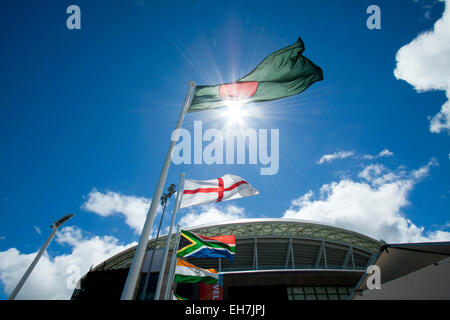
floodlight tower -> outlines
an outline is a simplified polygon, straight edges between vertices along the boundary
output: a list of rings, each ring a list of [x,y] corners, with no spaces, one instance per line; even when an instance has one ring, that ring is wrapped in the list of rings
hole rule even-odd
[[[31,273],[37,263],[49,245],[57,231],[59,227],[63,224],[68,220],[74,216],[74,214],[69,214],[56,221],[50,226],[53,230],[53,231],[43,246],[40,250],[27,270],[8,298],[8,300],[14,300],[25,282]]]

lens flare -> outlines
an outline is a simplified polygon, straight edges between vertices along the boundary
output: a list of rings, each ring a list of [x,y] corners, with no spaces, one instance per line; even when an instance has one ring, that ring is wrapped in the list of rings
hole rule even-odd
[[[229,101],[225,110],[224,109],[225,116],[228,120],[226,126],[229,127],[235,126],[242,127],[244,124],[244,118],[246,114],[245,109],[244,111],[242,107],[245,103],[244,101]]]

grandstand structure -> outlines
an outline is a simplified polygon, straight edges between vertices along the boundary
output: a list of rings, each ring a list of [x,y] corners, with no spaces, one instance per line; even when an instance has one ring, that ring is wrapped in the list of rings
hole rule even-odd
[[[251,299],[267,299],[268,295],[273,300],[310,300],[347,299],[355,286],[365,273],[372,258],[379,252],[382,242],[359,233],[325,224],[308,221],[285,219],[244,219],[222,223],[194,227],[186,229],[205,236],[236,235],[236,253],[233,263],[226,259],[188,258],[189,262],[201,268],[213,268],[223,274],[223,285],[218,292],[217,287],[201,284],[177,284],[176,293],[190,299],[222,299],[226,300]],[[80,280],[79,284],[71,299],[119,299],[135,250],[134,246],[110,258],[93,268]],[[163,289],[168,273],[168,263],[165,270],[161,270],[163,251],[167,239],[165,235],[158,239],[150,268],[150,261],[155,243],[153,239],[149,240],[147,252],[142,267],[140,285],[135,294],[135,299],[154,299],[157,278],[160,272],[164,272]],[[147,272],[150,272],[149,285],[144,287]],[[175,237],[172,237],[169,255],[170,260]],[[141,291],[147,287],[146,293]],[[164,289],[160,297],[164,296]]]

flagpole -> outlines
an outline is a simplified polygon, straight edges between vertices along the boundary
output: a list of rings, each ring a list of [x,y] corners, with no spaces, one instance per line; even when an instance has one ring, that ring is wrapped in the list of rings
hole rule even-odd
[[[157,245],[158,239],[159,241],[159,236],[164,216],[165,211],[167,204],[167,199],[164,199],[164,195],[161,199],[161,202],[164,202],[163,212],[162,212],[158,229],[156,237],[153,241],[154,241],[151,257],[147,273],[144,282],[144,286],[141,293],[140,299],[143,300],[146,298],[148,285],[150,279],[152,266]]]
[[[169,147],[151,203],[143,228],[129,271],[124,288],[122,293],[121,300],[131,300],[133,299],[137,284],[141,270],[143,260],[147,246],[148,240],[152,230],[154,220],[166,179],[171,160],[172,153],[178,138],[178,132],[181,127],[184,117],[192,101],[195,85],[193,82],[189,82],[189,86],[182,110],[181,110],[175,130],[175,135],[171,141]]]
[[[159,300],[159,297],[164,276],[164,273],[167,260],[170,243],[173,228],[176,215],[178,211],[181,201],[183,191],[184,187],[184,173],[181,173],[178,188],[176,200],[173,210],[170,228],[167,237],[166,244],[163,257],[163,260],[158,279],[156,290],[154,297],[155,300]]]
[[[174,271],[176,263],[175,263],[177,259],[176,255],[177,253],[179,243],[181,230],[180,229],[180,225],[178,225],[177,230],[177,234],[176,239],[173,250],[172,251],[171,263],[169,271],[169,275],[166,283],[165,294],[165,299],[163,300],[169,300],[169,291],[173,283]]]

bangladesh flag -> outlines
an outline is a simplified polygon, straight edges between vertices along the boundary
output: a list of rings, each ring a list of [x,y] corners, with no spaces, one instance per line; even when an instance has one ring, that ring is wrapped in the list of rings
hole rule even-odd
[[[302,55],[305,49],[303,41],[299,38],[297,42],[290,46],[279,50],[271,54],[265,59],[252,71],[247,75],[235,82],[211,86],[197,86],[195,92],[192,103],[187,112],[193,112],[218,108],[226,106],[228,101],[234,101],[239,100],[247,102],[260,102],[278,99],[298,94],[302,92],[315,82],[323,79],[322,69],[314,64],[312,61]]]

